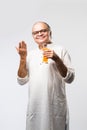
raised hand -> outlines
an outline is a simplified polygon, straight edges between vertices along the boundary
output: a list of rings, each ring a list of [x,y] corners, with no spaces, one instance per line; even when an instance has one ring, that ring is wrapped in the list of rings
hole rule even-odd
[[[26,58],[27,54],[27,46],[25,42],[23,41],[21,42],[19,42],[19,46],[17,47],[16,48],[16,49],[19,54],[21,58],[22,59]]]
[[[28,73],[26,67],[26,62],[27,50],[27,46],[25,42],[23,41],[21,42],[19,42],[19,46],[17,47],[16,48],[17,51],[20,56],[20,62],[18,72],[18,76],[22,78],[24,78],[27,74]]]

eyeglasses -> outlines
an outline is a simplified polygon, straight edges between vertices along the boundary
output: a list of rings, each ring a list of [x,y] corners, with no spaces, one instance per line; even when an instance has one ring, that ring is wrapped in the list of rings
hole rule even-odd
[[[41,30],[32,32],[33,35],[36,35],[40,33],[44,33],[50,30],[48,29],[43,29]]]

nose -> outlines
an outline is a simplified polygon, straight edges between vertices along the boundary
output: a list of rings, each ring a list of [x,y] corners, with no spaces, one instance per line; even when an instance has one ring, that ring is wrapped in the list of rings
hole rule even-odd
[[[43,34],[39,31],[38,34],[39,35]]]

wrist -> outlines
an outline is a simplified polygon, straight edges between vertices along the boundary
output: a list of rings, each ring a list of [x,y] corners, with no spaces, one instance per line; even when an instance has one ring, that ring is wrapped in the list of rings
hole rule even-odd
[[[21,56],[20,59],[20,60],[24,60],[22,61],[26,60],[26,55],[25,57]]]

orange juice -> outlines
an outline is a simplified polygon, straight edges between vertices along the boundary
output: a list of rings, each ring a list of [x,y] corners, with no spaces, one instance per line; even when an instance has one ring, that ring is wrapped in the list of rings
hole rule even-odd
[[[48,59],[45,55],[44,57],[43,55],[42,62],[47,63],[48,63]],[[49,50],[49,49],[45,47],[41,50],[46,51],[44,50]]]

